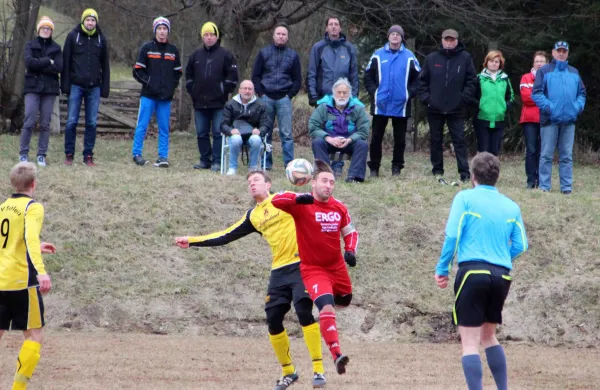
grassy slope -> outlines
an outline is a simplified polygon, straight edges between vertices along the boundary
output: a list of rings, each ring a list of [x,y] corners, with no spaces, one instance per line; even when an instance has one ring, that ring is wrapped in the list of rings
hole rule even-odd
[[[49,158],[51,165],[41,172],[38,199],[47,206],[43,239],[56,243],[60,253],[45,258],[55,284],[55,291],[47,299],[48,326],[126,331],[245,335],[263,333],[263,300],[270,264],[268,247],[256,234],[225,247],[184,251],[171,245],[175,235],[207,233],[233,224],[250,206],[243,177],[230,178],[191,169],[198,156],[193,135],[180,133],[172,136],[171,169],[140,168],[130,163],[130,140],[98,139],[96,152],[99,166],[93,170],[78,164],[70,168],[62,167],[62,137],[52,137]],[[350,272],[355,286],[355,306],[340,313],[343,332],[365,339],[444,340],[453,337],[449,323],[452,301],[451,290],[441,291],[435,287],[432,274],[441,246],[446,217],[456,188],[436,184],[430,175],[427,155],[407,154],[407,165],[400,180],[390,180],[387,159],[384,163],[386,177],[360,185],[339,184],[335,194],[348,205],[361,235],[358,266]],[[517,261],[514,284],[505,311],[504,336],[537,342],[590,344],[598,341],[600,313],[597,309],[600,293],[600,265],[598,229],[600,219],[597,168],[576,165],[573,197],[524,190],[524,169],[521,159],[505,160],[499,188],[521,205],[531,245],[530,252]],[[0,171],[6,174],[17,158],[18,137],[4,135],[0,137]],[[284,179],[279,158],[273,177],[275,190],[292,188]],[[146,144],[146,158],[155,157],[157,140],[149,139]],[[448,178],[457,176],[453,159],[448,157]],[[300,333],[296,321],[290,321],[290,333]],[[311,158],[309,149],[299,149],[296,155]],[[1,189],[7,196],[11,191],[4,179]]]

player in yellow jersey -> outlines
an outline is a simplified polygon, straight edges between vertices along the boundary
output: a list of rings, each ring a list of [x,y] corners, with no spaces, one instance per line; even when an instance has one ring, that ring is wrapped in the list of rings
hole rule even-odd
[[[282,367],[282,376],[276,383],[275,390],[285,390],[299,378],[292,361],[290,351],[290,342],[282,320],[293,304],[304,334],[304,339],[313,363],[313,388],[325,387],[326,380],[323,374],[322,352],[319,326],[314,319],[312,312],[313,305],[302,281],[299,268],[300,260],[298,253],[294,220],[291,215],[274,207],[271,202],[273,195],[270,194],[271,181],[267,174],[262,171],[251,171],[247,176],[249,194],[257,202],[256,206],[249,210],[239,221],[223,231],[198,237],[176,237],[176,244],[181,248],[224,245],[254,232],[260,233],[269,244],[271,248],[273,259],[265,307],[270,340],[276,355]]]
[[[56,249],[53,244],[40,242],[40,234],[44,217],[44,207],[32,199],[37,182],[37,168],[33,163],[21,162],[12,168],[9,177],[15,193],[0,205],[0,339],[6,330],[23,330],[25,340],[18,355],[17,368],[14,379],[13,390],[25,389],[39,361],[44,325],[44,307],[41,294],[49,292],[52,286],[50,278],[46,272],[41,253],[55,253]]]

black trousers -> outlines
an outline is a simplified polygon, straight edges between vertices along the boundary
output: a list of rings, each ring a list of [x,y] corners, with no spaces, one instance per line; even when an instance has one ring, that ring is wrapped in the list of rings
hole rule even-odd
[[[380,167],[382,156],[382,143],[386,127],[389,119],[391,118],[392,122],[394,142],[392,165],[400,167],[400,169],[404,168],[404,160],[405,142],[407,127],[407,118],[390,116],[374,115],[372,123],[372,135],[370,147],[370,160],[368,164],[371,169],[377,169]]]
[[[501,148],[504,132],[505,122],[496,122],[494,128],[489,127],[490,122],[474,118],[474,126],[476,133],[478,148],[478,152],[488,152],[498,157]]]
[[[447,123],[453,144],[457,162],[458,170],[461,180],[468,180],[470,177],[468,162],[468,153],[465,140],[464,127],[464,117],[461,113],[451,114],[428,112],[428,119],[430,130],[430,155],[432,166],[432,173],[435,175],[444,175],[443,158],[443,128],[445,123]]]

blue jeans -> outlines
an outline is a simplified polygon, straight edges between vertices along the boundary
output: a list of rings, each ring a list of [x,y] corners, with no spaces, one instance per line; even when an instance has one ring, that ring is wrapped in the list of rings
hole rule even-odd
[[[83,152],[83,156],[93,156],[93,151],[96,139],[96,132],[97,118],[100,101],[101,90],[100,87],[85,88],[75,85],[71,85],[68,101],[68,116],[65,131],[65,154],[69,154],[73,155],[75,151],[76,135],[76,128],[78,124],[82,99],[85,103],[85,126]]]
[[[231,135],[229,139],[229,168],[238,169],[238,159],[243,143],[246,143],[249,147],[249,165],[248,163],[249,170],[253,170],[258,169],[260,152],[262,141],[259,135],[251,134],[253,135]]]
[[[292,104],[290,98],[286,96],[278,100],[272,99],[265,95],[260,99],[265,103],[269,119],[269,125],[266,142],[272,144],[273,125],[276,115],[279,129],[279,135],[282,143],[283,159],[285,166],[294,159],[294,144],[292,132]],[[268,152],[266,160],[266,168],[271,170],[273,163],[272,156],[272,152]]]
[[[352,177],[360,181],[364,181],[365,177],[368,149],[368,144],[365,140],[353,141],[343,149],[339,149],[328,143],[323,138],[317,138],[312,140],[312,147],[314,158],[330,163],[329,154],[338,151],[349,154],[351,157],[351,161],[347,176],[348,177]]]
[[[560,188],[561,192],[568,191],[572,191],[572,177],[573,163],[572,156],[574,140],[575,124],[552,124],[541,127],[541,148],[539,168],[539,188],[543,190],[551,190],[551,185],[552,167],[554,152],[558,146],[559,160],[559,166]]]
[[[141,156],[148,125],[151,119],[153,112],[156,116],[158,127],[158,157],[167,159],[169,152],[169,140],[170,114],[171,100],[163,100],[153,99],[142,96],[140,100],[140,104],[137,125],[135,131],[132,152],[133,156],[137,155]]]
[[[522,124],[526,147],[525,168],[527,179],[527,183],[528,187],[532,188],[537,186],[539,182],[539,166],[541,145],[540,134],[540,124],[528,122]]]
[[[200,155],[200,162],[208,167],[212,164],[220,164],[220,160],[222,143],[222,135],[220,130],[223,114],[223,109],[205,109],[201,110],[195,110],[195,122],[197,137],[198,148]],[[212,156],[211,152],[210,131],[212,127],[213,144],[212,147]]]

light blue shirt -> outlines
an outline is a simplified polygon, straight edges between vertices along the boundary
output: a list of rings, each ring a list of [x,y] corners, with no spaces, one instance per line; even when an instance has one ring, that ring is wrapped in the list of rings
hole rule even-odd
[[[454,257],[458,256],[458,263],[473,261],[482,261],[507,268],[512,270],[512,261],[527,250],[528,244],[525,230],[519,206],[512,200],[498,192],[495,187],[486,185],[479,185],[472,189],[461,191],[455,197],[452,204],[446,228],[445,239],[439,261],[436,268],[436,275],[447,276],[451,267]]]

